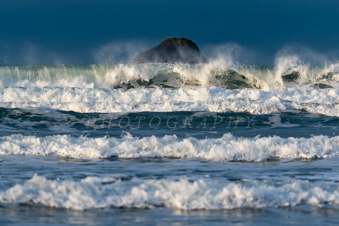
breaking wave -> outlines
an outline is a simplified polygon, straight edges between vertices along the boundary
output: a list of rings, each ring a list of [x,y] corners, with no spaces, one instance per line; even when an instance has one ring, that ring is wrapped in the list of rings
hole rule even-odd
[[[12,187],[0,192],[0,202],[8,204],[23,204],[35,206],[42,206],[80,210],[110,208],[114,207],[125,208],[154,208],[165,207],[179,209],[233,209],[238,208],[291,207],[303,204],[314,205],[339,205],[339,192],[338,185],[330,182],[320,183],[299,180],[281,181],[244,180],[236,182],[229,181],[225,179],[200,179],[190,180],[186,178],[181,178],[180,180],[166,179],[143,179],[119,175],[106,178],[88,177],[79,181],[71,181],[49,180],[42,176],[35,175],[32,179],[28,180],[22,184],[17,184]]]
[[[283,138],[276,136],[270,137],[238,138],[229,133],[220,138],[215,138],[197,139],[192,137],[188,138],[179,138],[175,135],[167,135],[163,137],[157,137],[153,136],[140,138],[134,137],[127,133],[123,138],[115,138],[111,137],[93,138],[81,137],[77,138],[65,135],[60,135],[41,137],[31,136],[15,135],[4,137],[0,137],[0,155],[42,155],[44,156],[54,154],[77,158],[109,158],[113,157],[126,158],[144,158],[165,157],[172,158],[205,159],[215,161],[241,161],[258,162],[276,158],[281,159],[307,159],[336,157],[339,153],[339,137],[315,136],[308,138]]]
[[[252,66],[241,66],[221,60],[215,60],[205,64],[190,65],[184,64],[164,64],[160,63],[148,64],[120,64],[111,66],[105,65],[77,66],[28,66],[24,67],[6,66],[0,67],[0,87],[68,87],[91,88],[141,88],[164,87],[170,88],[193,87],[223,87],[229,89],[234,89],[253,88],[268,91],[274,89],[278,89],[283,90],[290,87],[301,86],[319,88],[325,88],[338,87],[339,75],[339,64],[335,63],[327,65],[315,67],[300,63],[292,58],[280,59],[276,67]]]
[[[0,107],[9,108],[34,108],[38,107],[43,108],[47,108],[84,113],[95,112],[105,113],[122,112],[145,112],[149,111],[160,112],[193,111],[224,112],[246,112],[256,114],[264,114],[277,113],[290,110],[306,111],[313,114],[320,114],[330,116],[339,116],[339,91],[335,89],[324,89],[306,88],[302,89],[290,88],[286,90],[273,90],[269,92],[253,89],[244,89],[230,90],[223,88],[191,88],[169,89],[165,88],[145,89],[102,89],[80,88],[62,88],[56,87],[32,88],[9,87],[11,88],[0,88]]]

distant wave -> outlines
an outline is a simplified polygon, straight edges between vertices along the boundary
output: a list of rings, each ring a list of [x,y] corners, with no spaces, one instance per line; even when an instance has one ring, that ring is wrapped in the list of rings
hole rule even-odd
[[[280,63],[277,67],[226,65],[223,61],[215,60],[207,64],[188,65],[184,64],[162,64],[162,63],[131,65],[132,64],[121,64],[112,66],[102,65],[80,66],[31,66],[24,67],[6,66],[0,67],[0,87],[68,87],[91,88],[138,88],[167,87],[171,88],[192,87],[223,87],[229,89],[236,89],[251,88],[260,89],[266,91],[274,89],[278,89],[282,90],[291,87],[300,86],[320,88],[325,88],[338,87],[339,75],[339,64],[332,64],[316,67],[300,64],[287,64],[286,62]]]

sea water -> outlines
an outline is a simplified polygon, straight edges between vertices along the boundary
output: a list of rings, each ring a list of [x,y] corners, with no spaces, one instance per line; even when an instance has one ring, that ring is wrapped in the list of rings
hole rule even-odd
[[[305,224],[312,225],[338,223],[339,219],[339,93],[338,89],[339,67],[336,63],[314,67],[306,65],[281,63],[273,67],[228,65],[217,60],[206,64],[196,65],[167,64],[66,66],[0,66],[0,166],[0,225],[14,224],[31,225],[105,225],[109,224],[190,225],[222,225],[226,224],[267,225]]]

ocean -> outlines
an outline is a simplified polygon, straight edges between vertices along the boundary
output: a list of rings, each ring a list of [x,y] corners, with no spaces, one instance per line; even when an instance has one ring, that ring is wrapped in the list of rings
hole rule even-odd
[[[156,63],[76,66],[71,65],[21,66],[0,66],[0,225],[166,225],[315,225],[338,224],[339,220],[339,63],[331,63],[315,66],[301,63],[290,57],[280,59],[274,67],[243,65],[221,59],[210,60],[209,63],[192,65]]]

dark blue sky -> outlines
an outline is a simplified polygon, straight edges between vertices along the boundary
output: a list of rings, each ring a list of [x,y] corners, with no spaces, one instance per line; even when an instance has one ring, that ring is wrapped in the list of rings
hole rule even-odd
[[[150,0],[75,0],[0,0],[0,64],[79,64],[108,63],[112,61],[117,61],[117,58],[126,59],[126,55],[156,45],[163,39],[170,37],[186,37],[192,39],[204,51],[212,45],[235,43],[257,54],[256,64],[272,64],[275,53],[286,45],[303,46],[330,56],[336,57],[339,50],[339,1],[335,0],[226,0],[193,1],[185,0],[156,1]]]

